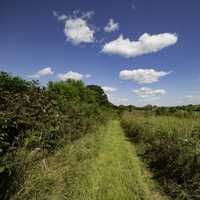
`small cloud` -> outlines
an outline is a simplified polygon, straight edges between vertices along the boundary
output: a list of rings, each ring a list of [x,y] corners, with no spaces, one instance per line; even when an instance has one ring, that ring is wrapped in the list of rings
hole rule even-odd
[[[55,17],[60,21],[62,21],[67,19],[67,15],[64,14],[60,15],[54,10],[53,9],[52,13],[54,17]]]
[[[109,19],[109,20],[108,24],[104,27],[104,31],[106,32],[110,32],[108,33],[113,32],[119,29],[119,23],[115,22],[114,19]]]
[[[157,71],[153,69],[135,69],[133,70],[122,70],[119,75],[122,80],[128,80],[135,81],[139,83],[144,83],[146,84],[151,83],[158,82],[160,78],[170,74],[172,72],[158,71]]]
[[[79,11],[81,10],[77,9],[73,11],[73,15],[76,16],[81,12]]]
[[[103,86],[102,88],[104,91],[105,92],[109,92],[107,93],[112,92],[118,91],[117,90],[117,88],[115,88],[107,86]]]
[[[100,38],[102,39],[98,40],[98,44],[99,43],[101,44],[105,42],[106,38],[104,37],[105,38]]]
[[[136,9],[136,7],[134,3],[131,3],[131,9],[135,11]]]
[[[141,87],[143,88],[133,90],[132,92],[136,94],[139,98],[146,99],[158,99],[162,96],[166,94],[166,90],[162,89],[153,89],[146,87]]]
[[[54,10],[53,9],[52,13],[54,17],[58,17],[58,13]]]
[[[68,17],[64,14],[63,14],[59,16],[58,15],[58,20],[63,21],[61,20],[66,20],[67,18]]]
[[[39,78],[43,76],[47,76],[55,74],[54,73],[51,68],[52,67],[48,67],[44,68],[40,70],[35,74],[27,76],[30,78],[35,78],[33,79],[38,78]]]
[[[178,41],[178,38],[176,34],[168,33],[163,33],[152,35],[151,35],[147,33],[142,34],[137,41],[132,41],[128,38],[124,38],[122,34],[115,40],[112,41],[105,44],[104,45],[102,49],[102,52],[109,54],[113,54],[121,56],[127,58],[132,58],[138,56],[144,55],[145,54],[154,53],[174,44]]]
[[[91,77],[91,75],[89,74],[84,74],[86,75],[76,72],[70,71],[66,73],[62,73],[58,74],[58,79],[62,81],[67,81],[65,80],[71,79],[76,80],[76,81],[85,79]]]
[[[95,34],[95,28],[88,24],[88,20],[94,15],[94,11],[82,12],[80,16],[77,16],[81,13],[79,12],[81,11],[77,10],[73,12],[73,15],[70,15],[68,16],[64,14],[60,15],[55,11],[53,11],[53,15],[60,21],[64,21],[65,25],[64,29],[64,33],[67,38],[67,41],[69,41],[75,45],[78,45],[82,43],[91,43],[95,41],[94,32]]]
[[[82,12],[82,18],[84,18],[88,19],[92,18],[92,16],[96,13],[93,11],[89,11],[87,12]]]
[[[87,74],[86,73],[85,78],[90,78],[91,76],[91,74]]]
[[[44,68],[40,70],[37,72],[39,76],[45,76],[52,75],[54,73],[51,68],[52,67],[48,67]]]

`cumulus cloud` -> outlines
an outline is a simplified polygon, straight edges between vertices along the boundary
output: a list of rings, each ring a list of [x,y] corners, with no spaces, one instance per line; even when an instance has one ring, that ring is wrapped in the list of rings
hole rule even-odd
[[[143,88],[136,89],[132,91],[134,93],[139,97],[143,99],[158,99],[162,96],[166,94],[166,90],[162,89],[153,89],[146,87],[141,87]]]
[[[91,75],[89,74],[83,74],[76,72],[70,71],[66,73],[62,73],[58,74],[58,79],[62,81],[67,81],[65,80],[71,79],[76,80],[76,81],[85,79],[91,77]]]
[[[94,29],[93,29],[88,25],[87,21],[81,18],[72,18],[67,20],[66,19],[65,25],[64,32],[67,38],[67,40],[71,41],[73,44],[77,45],[83,43],[90,43],[94,42],[95,38],[94,37]]]
[[[126,80],[137,81],[135,82],[141,83],[145,83],[145,84],[149,83],[153,83],[159,81],[159,78],[163,77],[170,74],[172,72],[158,71],[157,71],[153,69],[136,69],[132,70],[122,70],[119,75],[121,79]]]
[[[117,88],[115,88],[107,86],[103,86],[102,88],[104,91],[105,92],[109,92],[107,93],[112,92],[118,91],[117,90]]]
[[[128,38],[124,38],[121,34],[117,39],[112,41],[105,44],[104,45],[102,49],[102,52],[110,54],[114,54],[122,56],[128,58],[139,56],[145,54],[157,52],[161,50],[166,47],[170,46],[174,44],[178,41],[178,38],[176,34],[168,33],[163,33],[152,35],[151,35],[147,33],[142,34],[137,41],[132,41]]]
[[[112,32],[119,29],[119,24],[118,23],[113,20],[115,19],[109,19],[109,20],[108,24],[104,27],[104,31],[107,32]]]
[[[73,12],[73,15],[70,15],[68,16],[64,14],[60,15],[55,11],[53,11],[53,15],[60,21],[64,21],[65,25],[64,26],[64,33],[67,38],[67,40],[76,45],[78,45],[82,43],[91,43],[95,41],[95,36],[94,38],[95,31],[93,27],[88,23],[88,20],[93,16],[94,12],[95,11],[82,12],[81,14],[79,10],[77,10]]]
[[[53,75],[54,72],[53,71],[51,68],[52,67],[48,67],[44,68],[40,70],[35,74],[27,76],[30,78],[39,78],[43,76]]]

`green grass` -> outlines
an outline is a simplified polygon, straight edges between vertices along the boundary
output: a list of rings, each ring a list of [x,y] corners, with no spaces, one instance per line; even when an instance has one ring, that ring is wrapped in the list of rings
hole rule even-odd
[[[10,199],[18,199],[23,200],[27,199],[32,200],[91,200],[162,200],[166,199],[159,193],[151,180],[149,175],[145,169],[141,168],[141,164],[136,155],[134,147],[130,142],[126,140],[118,121],[116,120],[108,123],[107,127],[102,127],[95,133],[86,135],[85,137],[76,141],[72,144],[65,145],[66,147],[47,159],[47,166],[46,170],[42,161],[33,164],[27,172],[27,178],[21,190],[14,196]]]
[[[200,175],[199,171],[200,165],[200,132],[199,119],[195,120],[190,118],[180,118],[169,116],[155,116],[135,115],[135,113],[124,113],[121,119],[121,124],[126,134],[137,146],[138,154],[147,162],[149,167],[153,171],[155,176],[162,186],[166,193],[172,197],[172,199],[198,200],[200,199]]]

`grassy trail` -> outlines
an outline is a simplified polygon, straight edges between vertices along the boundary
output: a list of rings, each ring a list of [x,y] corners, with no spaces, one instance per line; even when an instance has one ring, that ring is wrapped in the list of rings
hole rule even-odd
[[[95,174],[91,175],[96,177],[94,184],[97,186],[94,199],[103,200],[134,200],[161,199],[165,199],[156,191],[152,192],[152,187],[150,188],[147,183],[144,176],[142,174],[141,166],[136,154],[135,150],[132,144],[128,141],[126,139],[120,126],[118,121],[112,121],[109,125],[107,130],[103,135],[99,150],[99,154],[93,166],[97,169]]]
[[[77,141],[73,145],[68,145],[54,156],[48,158],[48,169],[44,170],[41,163],[39,163],[31,169],[23,187],[23,189],[14,199],[18,199],[23,200],[27,199],[54,200],[131,200],[163,200],[167,199],[164,197],[155,189],[154,184],[149,177],[141,167],[140,161],[138,159],[133,145],[127,141],[120,126],[119,121],[111,121],[106,128],[102,128],[95,134],[89,134],[85,137]]]

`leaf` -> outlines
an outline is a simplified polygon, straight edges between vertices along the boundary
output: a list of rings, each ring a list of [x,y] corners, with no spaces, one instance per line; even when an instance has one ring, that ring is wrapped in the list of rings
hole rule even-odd
[[[4,166],[0,166],[0,173],[4,172],[5,171],[5,167]]]

